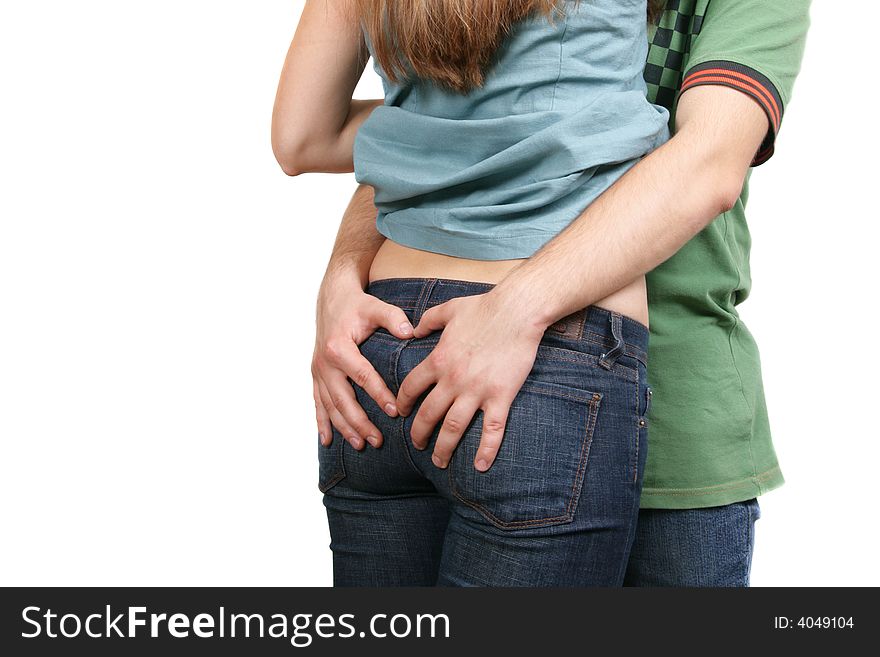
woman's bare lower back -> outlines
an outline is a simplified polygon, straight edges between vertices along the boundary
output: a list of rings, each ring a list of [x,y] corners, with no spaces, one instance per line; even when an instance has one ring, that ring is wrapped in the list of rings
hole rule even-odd
[[[374,258],[369,275],[369,281],[392,278],[445,278],[488,283],[498,283],[523,260],[477,260],[455,257],[411,248],[387,239],[382,245]],[[629,317],[648,326],[648,313],[645,278],[641,277],[629,285],[593,304]]]

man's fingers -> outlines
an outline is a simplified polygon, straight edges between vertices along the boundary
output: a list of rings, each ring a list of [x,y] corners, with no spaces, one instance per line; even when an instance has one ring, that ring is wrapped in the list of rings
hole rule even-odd
[[[423,313],[413,333],[413,337],[420,338],[424,337],[437,330],[444,328],[448,323],[452,316],[457,299],[452,299],[427,310]]]
[[[332,427],[327,410],[325,408],[320,395],[318,380],[313,379],[313,395],[315,403],[316,419],[319,435],[319,440],[322,446],[329,447],[332,442]]]
[[[422,402],[412,424],[411,431],[412,444],[418,449],[425,449],[436,426],[440,423],[454,401],[454,396],[440,387],[435,387]]]
[[[479,400],[470,398],[458,397],[450,408],[444,419],[433,451],[432,460],[435,465],[440,468],[446,468],[457,446],[479,407]]]
[[[399,389],[396,401],[398,411],[402,416],[407,416],[411,413],[417,399],[432,385],[438,380],[435,370],[432,353],[414,368],[410,372],[404,379]]]
[[[399,339],[408,339],[413,337],[413,328],[406,314],[400,307],[384,302],[379,299],[374,297],[375,301],[370,303],[369,312],[369,318],[376,326],[380,326]]]
[[[331,373],[323,380],[326,385],[334,406],[342,415],[351,427],[356,431],[357,435],[365,440],[374,447],[380,447],[382,436],[379,430],[371,421],[357,399],[353,387],[343,372]]]
[[[479,471],[484,472],[490,468],[496,457],[501,446],[511,401],[500,401],[496,400],[484,407],[483,424],[480,444],[474,462],[474,467]]]
[[[324,406],[334,427],[353,448],[360,450],[364,448],[365,442],[358,434],[356,430],[349,424],[333,404],[331,393],[323,382],[319,382],[319,392]]]
[[[352,349],[346,352],[341,363],[341,369],[352,381],[363,389],[378,405],[387,415],[394,417],[398,416],[397,399],[387,386],[384,380],[369,361],[360,352],[352,342]]]

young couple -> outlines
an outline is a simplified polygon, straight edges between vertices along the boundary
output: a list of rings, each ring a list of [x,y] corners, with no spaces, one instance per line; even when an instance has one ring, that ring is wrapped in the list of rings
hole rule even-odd
[[[750,292],[748,230],[743,212],[750,168],[769,159],[800,63],[808,24],[809,0],[668,0],[308,0],[282,72],[273,119],[273,149],[285,173],[354,171],[360,184],[345,214],[318,299],[317,337],[312,369],[319,435],[319,483],[329,519],[336,585],[592,586],[748,586],[758,495],[783,484],[770,438],[756,345],[735,310]],[[382,101],[351,100],[370,55],[385,86]]]

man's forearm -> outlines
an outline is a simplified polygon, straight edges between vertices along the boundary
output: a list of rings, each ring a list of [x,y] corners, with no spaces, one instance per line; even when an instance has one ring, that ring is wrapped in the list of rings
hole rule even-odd
[[[376,230],[376,209],[373,203],[373,188],[361,184],[352,197],[342,219],[327,269],[328,274],[348,276],[355,277],[364,289],[367,285],[370,267],[378,250],[386,238]]]
[[[706,225],[733,204],[740,193],[751,160],[767,129],[767,120],[754,102],[738,92],[719,87],[709,87],[684,94],[679,111],[679,134],[635,166],[567,228],[495,286],[498,297],[516,300],[517,306],[529,309],[531,320],[542,328],[574,311],[609,296],[669,258]]]

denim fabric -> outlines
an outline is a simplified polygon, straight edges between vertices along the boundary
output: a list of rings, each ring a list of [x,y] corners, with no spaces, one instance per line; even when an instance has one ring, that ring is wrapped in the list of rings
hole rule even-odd
[[[329,520],[335,585],[587,586],[621,584],[634,534],[646,452],[647,416],[650,394],[646,382],[647,329],[637,321],[592,306],[561,320],[545,332],[533,369],[511,407],[500,452],[493,466],[484,474],[472,466],[481,435],[482,410],[472,420],[447,469],[441,471],[430,461],[437,429],[425,451],[414,449],[409,432],[421,399],[410,417],[390,418],[354,383],[357,399],[386,438],[381,448],[356,451],[335,430],[330,448],[319,447],[320,483]],[[490,284],[431,278],[400,278],[372,282],[367,292],[402,308],[414,325],[427,308],[457,297],[488,292]],[[360,348],[395,394],[406,375],[437,345],[441,331],[421,339],[399,340],[380,328]]]
[[[754,544],[754,529],[756,520],[761,517],[757,498],[746,501],[717,507],[677,510],[643,509],[640,514],[625,580],[626,586],[707,587],[748,587]]]

